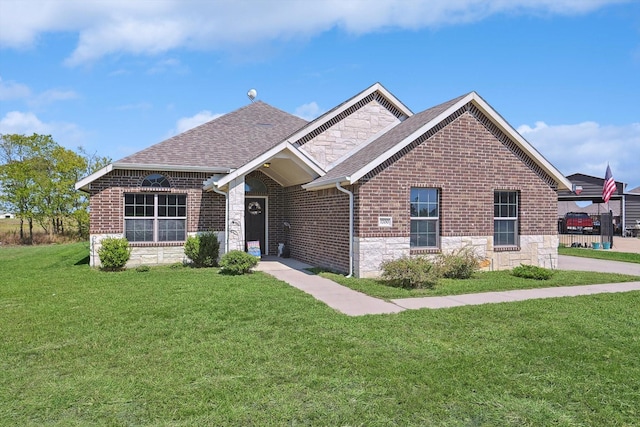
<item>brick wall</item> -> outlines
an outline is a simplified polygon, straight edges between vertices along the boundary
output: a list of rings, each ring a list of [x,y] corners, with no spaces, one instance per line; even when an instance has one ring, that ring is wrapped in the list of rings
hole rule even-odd
[[[291,224],[289,239],[292,257],[316,266],[320,266],[341,272],[347,272],[349,268],[349,196],[335,189],[323,190],[314,192],[305,190],[298,186],[284,188],[284,194],[285,220]]]
[[[161,173],[169,179],[172,187],[168,193],[187,194],[187,232],[194,232],[224,229],[225,207],[225,201],[224,196],[211,192],[202,192],[202,183],[211,176],[203,173],[185,172],[166,172],[119,170],[115,170],[91,183],[90,198],[90,234],[115,234],[124,232],[124,193],[149,192],[146,188],[140,188],[142,180],[147,176],[153,173]]]
[[[551,178],[537,167],[498,129],[493,126],[477,109],[465,107],[446,120],[446,124],[428,134],[424,135],[360,180],[360,185],[356,187],[356,216],[355,220],[356,260],[355,273],[360,277],[378,276],[380,262],[406,255],[426,252],[409,249],[410,220],[409,213],[410,187],[432,187],[440,189],[440,247],[445,253],[469,244],[484,260],[485,269],[505,269],[523,263],[557,268],[557,196]],[[493,249],[493,207],[495,190],[513,190],[519,192],[519,224],[520,244],[517,249],[504,252]],[[378,227],[378,216],[392,217],[393,225],[389,228]]]
[[[494,190],[518,190],[520,195],[519,227],[521,235],[556,235],[557,194],[535,171],[531,169],[467,110],[445,127],[423,142],[410,149],[396,160],[364,177],[358,189],[356,233],[359,237],[389,237],[408,236],[410,228],[409,207],[410,187],[435,187],[441,190],[440,228],[442,236],[493,236],[493,202]],[[393,228],[378,228],[378,216],[392,216]]]

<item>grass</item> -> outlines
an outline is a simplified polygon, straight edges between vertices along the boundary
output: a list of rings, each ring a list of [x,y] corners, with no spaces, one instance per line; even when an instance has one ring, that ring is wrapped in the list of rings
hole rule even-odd
[[[88,268],[86,244],[0,248],[0,426],[77,426],[308,425],[533,426],[636,425],[640,415],[640,342],[637,332],[640,327],[640,292],[528,301],[351,318],[338,313],[305,294],[262,273],[237,277],[221,276],[214,269],[152,268],[146,272],[103,273]]]
[[[558,251],[560,255],[565,255],[582,257],[600,259],[625,262],[640,263],[640,254],[636,253],[618,252],[602,250],[596,250],[585,248],[559,247]]]
[[[559,270],[548,280],[534,280],[512,276],[509,271],[477,272],[472,278],[464,280],[443,279],[432,289],[407,289],[387,286],[383,281],[376,279],[347,278],[343,275],[320,271],[320,275],[353,289],[374,297],[385,299],[390,299],[416,297],[454,295],[494,291],[504,291],[509,290],[581,285],[635,281],[640,281],[640,277],[631,275],[574,271],[565,271]]]

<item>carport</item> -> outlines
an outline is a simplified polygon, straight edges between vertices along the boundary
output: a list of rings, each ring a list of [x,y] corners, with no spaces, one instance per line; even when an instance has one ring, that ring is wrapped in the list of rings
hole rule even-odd
[[[616,235],[625,236],[636,236],[640,228],[640,187],[626,192],[627,183],[616,181],[616,191],[612,196],[609,202],[605,204],[601,194],[605,179],[579,173],[566,177],[573,183],[573,191],[558,191],[558,214],[560,241],[564,244],[579,243],[583,246],[590,246],[594,241],[594,235],[579,235],[562,233],[562,221],[567,212],[586,212],[593,218],[600,221],[600,244],[608,240],[612,246],[614,242],[610,236]],[[589,202],[592,204],[584,207],[578,206],[575,202]]]

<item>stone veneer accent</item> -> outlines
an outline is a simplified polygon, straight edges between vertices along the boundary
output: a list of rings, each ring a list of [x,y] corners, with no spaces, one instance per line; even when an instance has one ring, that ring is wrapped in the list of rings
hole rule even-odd
[[[313,158],[325,169],[360,145],[369,141],[375,136],[400,122],[400,120],[376,100],[372,100],[366,105],[303,145],[300,149]]]
[[[189,261],[184,252],[184,244],[180,242],[171,244],[161,244],[155,243],[142,246],[131,246],[132,249],[130,258],[126,265],[127,268],[135,267],[141,265],[173,264],[179,262],[183,263]],[[110,237],[119,238],[123,237],[123,234],[105,234],[101,235],[95,234],[90,236],[90,265],[97,268],[101,265],[98,252],[102,245],[101,244],[102,239]],[[216,231],[220,245],[219,255],[224,254],[224,231]],[[189,237],[199,233],[188,233]]]
[[[244,175],[233,180],[229,184],[228,196],[229,198],[229,250],[238,250],[245,251],[244,221],[245,207],[245,186]]]
[[[537,235],[533,236],[521,236],[519,250],[507,251],[493,251],[493,236],[487,236],[441,237],[441,253],[450,253],[466,246],[473,247],[475,253],[483,258],[483,270],[499,270],[510,269],[521,264],[538,265],[547,268],[557,268],[558,262],[558,235]],[[359,277],[378,277],[381,273],[380,266],[382,262],[400,258],[404,256],[424,256],[420,254],[411,255],[408,238],[388,237],[389,238],[376,237],[372,238],[355,238],[354,253],[355,262],[354,273]],[[435,254],[423,254],[428,257],[435,257]]]

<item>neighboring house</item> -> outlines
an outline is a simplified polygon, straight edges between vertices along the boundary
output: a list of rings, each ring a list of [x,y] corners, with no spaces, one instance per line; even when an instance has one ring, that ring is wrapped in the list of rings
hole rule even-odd
[[[380,262],[402,256],[448,252],[470,244],[484,259],[486,268],[503,269],[522,263],[557,266],[557,190],[570,189],[572,184],[474,91],[416,114],[378,83],[373,85],[310,123],[261,102],[251,104],[118,161],[76,183],[76,187],[90,193],[91,237],[91,265],[98,265],[97,249],[104,236],[126,236],[133,248],[131,265],[181,261],[184,257],[182,246],[186,236],[208,230],[218,231],[222,252],[235,249],[246,250],[246,241],[259,242],[263,255],[276,255],[281,242],[289,245],[291,257],[315,265],[362,277],[379,275]]]
[[[605,179],[589,175],[577,173],[567,177],[574,186],[580,190],[576,191],[559,191],[558,194],[559,205],[558,216],[562,218],[569,208],[572,210],[572,202],[592,202],[592,204],[574,211],[586,212],[596,216],[611,210],[616,224],[622,224],[622,234],[631,234],[630,230],[635,229],[637,224],[640,224],[640,187],[626,191],[627,184],[616,180],[616,191],[611,197],[608,203],[605,204],[602,198],[602,191]]]
[[[14,219],[15,217],[15,215],[11,213],[5,212],[7,213],[4,212],[0,213],[0,219]]]

